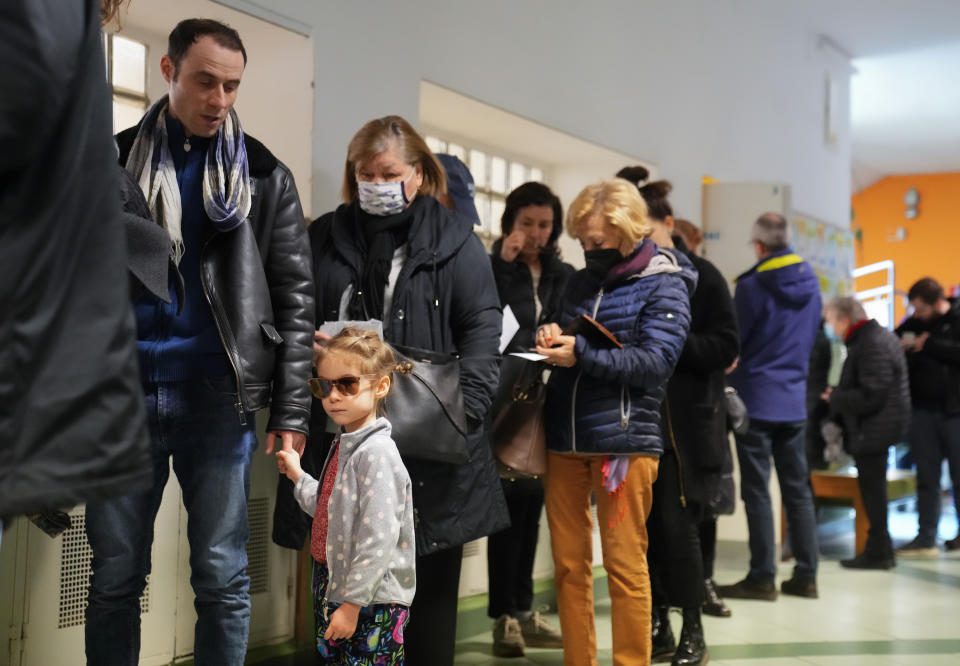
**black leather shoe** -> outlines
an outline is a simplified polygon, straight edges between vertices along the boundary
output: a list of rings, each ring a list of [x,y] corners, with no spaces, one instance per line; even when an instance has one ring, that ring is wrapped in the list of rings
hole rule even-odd
[[[960,535],[959,535],[953,539],[945,541],[944,546],[946,551],[951,551],[960,550]]]
[[[677,648],[670,666],[702,666],[708,662],[709,658],[706,648],[699,607],[690,609],[683,609],[683,624]]]
[[[815,579],[802,578],[795,575],[790,579],[781,583],[781,592],[788,595],[814,599],[818,598],[818,591]]]
[[[652,662],[657,663],[665,663],[670,661],[676,650],[676,642],[669,621],[669,606],[655,606],[652,610]]]
[[[704,599],[702,613],[717,617],[730,617],[733,613],[725,604],[717,591],[715,583],[711,577],[704,580]]]
[[[850,569],[881,570],[889,570],[895,566],[895,558],[892,553],[887,557],[871,555],[865,551],[851,559],[846,559],[839,561],[842,567]]]
[[[717,591],[724,598],[747,599],[755,600],[776,601],[778,594],[774,581],[762,582],[757,582],[745,577],[745,579],[738,582],[732,585],[718,586]]]

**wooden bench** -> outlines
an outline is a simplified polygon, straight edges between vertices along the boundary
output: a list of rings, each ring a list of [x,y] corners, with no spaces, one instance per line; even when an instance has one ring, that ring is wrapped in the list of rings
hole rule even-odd
[[[868,534],[869,522],[861,497],[857,479],[857,471],[855,469],[848,471],[814,471],[809,474],[815,500],[826,499],[845,505],[852,505],[855,511],[855,553],[861,553],[865,547]],[[887,470],[887,495],[888,503],[915,495],[917,486],[915,472],[907,470]]]

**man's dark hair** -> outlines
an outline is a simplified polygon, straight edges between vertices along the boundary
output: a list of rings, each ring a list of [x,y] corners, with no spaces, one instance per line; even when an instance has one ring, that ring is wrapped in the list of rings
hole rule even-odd
[[[168,39],[168,55],[173,62],[175,71],[179,69],[180,64],[186,55],[190,47],[200,38],[204,36],[211,36],[217,44],[227,49],[241,52],[245,66],[247,62],[247,55],[240,37],[236,30],[220,22],[210,19],[187,19],[178,23],[171,32]]]
[[[527,182],[517,187],[506,197],[504,211],[501,218],[501,229],[503,237],[509,235],[512,231],[518,212],[523,208],[529,206],[550,206],[553,210],[553,227],[547,245],[554,245],[562,230],[563,209],[559,198],[544,184],[537,182]]]
[[[925,277],[917,281],[910,289],[908,293],[908,300],[911,301],[918,299],[928,305],[934,305],[946,296],[943,287],[935,280],[929,277]]]

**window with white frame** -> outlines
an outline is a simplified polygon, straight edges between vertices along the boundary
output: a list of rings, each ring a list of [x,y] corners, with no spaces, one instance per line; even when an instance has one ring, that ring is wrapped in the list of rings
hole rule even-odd
[[[542,168],[527,163],[473,147],[451,140],[447,140],[428,134],[425,139],[429,148],[435,153],[446,153],[458,157],[470,170],[476,188],[475,203],[481,222],[474,228],[480,236],[491,238],[500,235],[500,222],[505,206],[505,200],[510,191],[522,184],[531,181],[542,181],[544,173]]]
[[[105,47],[107,71],[107,77],[112,89],[113,97],[114,132],[118,132],[135,125],[139,122],[149,104],[147,92],[147,45],[120,35],[106,35],[105,40]]]

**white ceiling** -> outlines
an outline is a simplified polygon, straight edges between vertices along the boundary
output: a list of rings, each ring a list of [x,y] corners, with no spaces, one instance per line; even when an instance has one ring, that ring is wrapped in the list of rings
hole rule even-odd
[[[852,56],[855,69],[851,89],[851,117],[854,189],[859,190],[889,174],[960,171],[960,6],[960,0],[808,0],[797,4],[811,28],[829,36]]]

